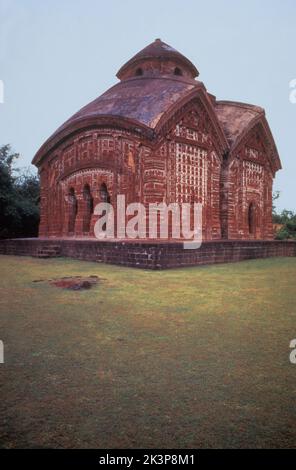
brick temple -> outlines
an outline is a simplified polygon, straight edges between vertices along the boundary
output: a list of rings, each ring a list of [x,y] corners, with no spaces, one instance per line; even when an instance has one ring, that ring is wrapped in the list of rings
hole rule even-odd
[[[180,203],[185,202],[201,202],[203,207],[202,230],[204,240],[268,240],[273,238],[272,219],[272,192],[273,180],[281,165],[276,146],[263,109],[258,106],[230,101],[218,101],[197,78],[200,72],[185,56],[158,38],[122,66],[117,74],[119,82],[75,114],[60,127],[42,146],[32,161],[38,168],[41,180],[41,215],[39,237],[74,238],[78,239],[94,237],[94,227],[97,217],[93,212],[97,202],[106,201],[116,205],[116,195],[125,194],[126,203],[141,202],[146,205],[152,202]]]

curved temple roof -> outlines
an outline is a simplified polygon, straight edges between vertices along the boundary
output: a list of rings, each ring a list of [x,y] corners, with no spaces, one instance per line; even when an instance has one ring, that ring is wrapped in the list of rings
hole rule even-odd
[[[264,109],[257,106],[252,105],[248,104],[229,101],[217,101],[215,105],[215,109],[218,119],[222,126],[227,139],[231,146],[235,143],[236,139],[240,136],[244,129],[249,126],[252,121],[260,116],[264,116],[265,114]]]
[[[132,57],[119,71],[117,75],[121,79],[129,68],[152,59],[158,61],[169,60],[187,69],[187,76],[178,76],[160,68],[151,75],[133,76],[123,79],[100,96],[82,108],[62,125],[55,132],[40,148],[33,159],[34,164],[38,164],[51,148],[68,135],[80,128],[95,124],[104,119],[105,124],[115,118],[127,121],[135,128],[139,127],[154,131],[162,116],[184,99],[196,91],[203,89],[213,113],[217,115],[217,124],[229,149],[233,148],[241,135],[254,123],[259,119],[263,118],[270,139],[273,143],[276,167],[280,168],[280,160],[269,128],[266,120],[264,110],[257,106],[228,101],[216,101],[214,97],[206,92],[204,85],[193,78],[198,75],[198,71],[190,61],[176,50],[159,40],[157,40]]]
[[[281,169],[281,164],[277,149],[267,121],[265,117],[265,112],[263,108],[253,105],[244,103],[229,101],[216,101],[215,106],[215,111],[222,128],[229,144],[230,149],[234,149],[244,134],[258,122],[260,121],[263,125],[273,148],[274,158],[274,166],[276,170]]]
[[[193,63],[188,59],[174,48],[158,39],[157,39],[139,52],[134,56],[120,68],[116,75],[120,80],[125,71],[132,66],[139,65],[143,62],[152,59],[157,59],[161,61],[169,59],[177,62],[181,64],[191,72],[192,78],[198,77],[199,73]]]
[[[176,102],[188,92],[192,90],[198,83],[189,83],[184,81],[159,77],[157,78],[134,78],[120,82],[108,90],[102,95],[84,107],[70,118],[59,130],[65,127],[70,123],[82,118],[100,115],[120,116],[132,119],[151,128],[155,128],[160,118],[166,111],[168,107]]]

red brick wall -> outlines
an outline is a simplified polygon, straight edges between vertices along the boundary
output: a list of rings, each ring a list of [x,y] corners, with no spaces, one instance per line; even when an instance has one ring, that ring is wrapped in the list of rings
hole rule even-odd
[[[296,256],[296,241],[270,241],[252,240],[246,241],[238,240],[212,241],[204,242],[199,249],[183,249],[183,243],[166,242],[160,243],[138,242],[114,242],[91,240],[45,240],[37,239],[30,239],[0,240],[0,254],[42,257],[50,257],[63,256],[83,260],[100,262],[149,269],[160,269],[232,262],[257,258],[264,258],[276,256]]]
[[[203,240],[236,239],[273,239],[271,214],[272,204],[272,185],[273,175],[269,160],[268,149],[259,130],[251,130],[236,149],[226,158],[219,144],[215,130],[207,111],[200,101],[193,104],[180,109],[172,119],[165,133],[154,140],[148,141],[131,131],[107,128],[83,130],[59,144],[46,158],[40,166],[41,188],[41,217],[39,233],[40,237],[94,236],[93,232],[96,216],[91,217],[89,231],[85,231],[87,214],[90,202],[86,196],[86,187],[90,189],[91,203],[93,207],[102,200],[101,185],[106,185],[111,202],[116,210],[116,196],[123,193],[126,197],[126,203],[141,202],[147,206],[149,203],[162,202],[200,202],[203,206]],[[73,216],[75,220],[74,229],[70,229],[73,225]]]
[[[239,146],[233,150],[228,159],[223,166],[221,181],[222,192],[221,218],[223,226],[223,234],[225,238],[232,239],[273,239],[272,220],[272,185],[274,176],[268,154],[268,149],[264,143],[264,137],[259,129],[254,128],[245,137]],[[250,218],[253,219],[250,224]]]

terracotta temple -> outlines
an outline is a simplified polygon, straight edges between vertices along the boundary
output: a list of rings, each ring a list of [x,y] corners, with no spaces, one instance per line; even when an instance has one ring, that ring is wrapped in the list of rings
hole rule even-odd
[[[42,146],[32,161],[38,168],[41,180],[41,215],[39,237],[74,238],[85,238],[94,237],[94,226],[96,219],[94,208],[98,202],[107,201],[116,205],[116,195],[125,194],[126,203],[141,202],[146,205],[152,202],[201,202],[203,207],[203,240],[227,240],[272,239],[272,186],[276,171],[281,168],[278,152],[263,109],[257,106],[237,102],[217,100],[197,78],[199,73],[196,67],[183,55],[157,38],[122,66],[117,74],[119,81],[102,95],[84,107],[63,124]]]

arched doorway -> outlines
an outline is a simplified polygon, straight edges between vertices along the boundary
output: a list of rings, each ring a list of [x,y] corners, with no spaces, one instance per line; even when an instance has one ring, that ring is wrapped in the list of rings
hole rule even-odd
[[[256,232],[256,207],[255,203],[251,202],[249,205],[248,212],[248,222],[249,234],[253,236],[255,236]]]
[[[91,193],[90,188],[88,184],[87,183],[84,187],[83,191],[83,195],[85,206],[84,204],[83,224],[83,232],[85,233],[89,233],[90,231],[91,218],[93,213],[93,199]]]
[[[100,192],[101,202],[105,202],[110,203],[110,196],[107,187],[105,183],[102,183],[100,188]]]
[[[77,201],[74,188],[70,188],[68,195],[69,201],[69,210],[68,229],[68,233],[73,235],[75,231],[75,224],[77,213],[77,209],[78,209],[77,205]]]
[[[102,183],[100,189],[100,194],[101,202],[106,203],[110,203],[110,195],[108,191],[107,187],[105,183]],[[102,227],[102,231],[106,231],[107,227],[106,223],[104,223]],[[104,215],[105,215],[105,213],[101,214]]]

